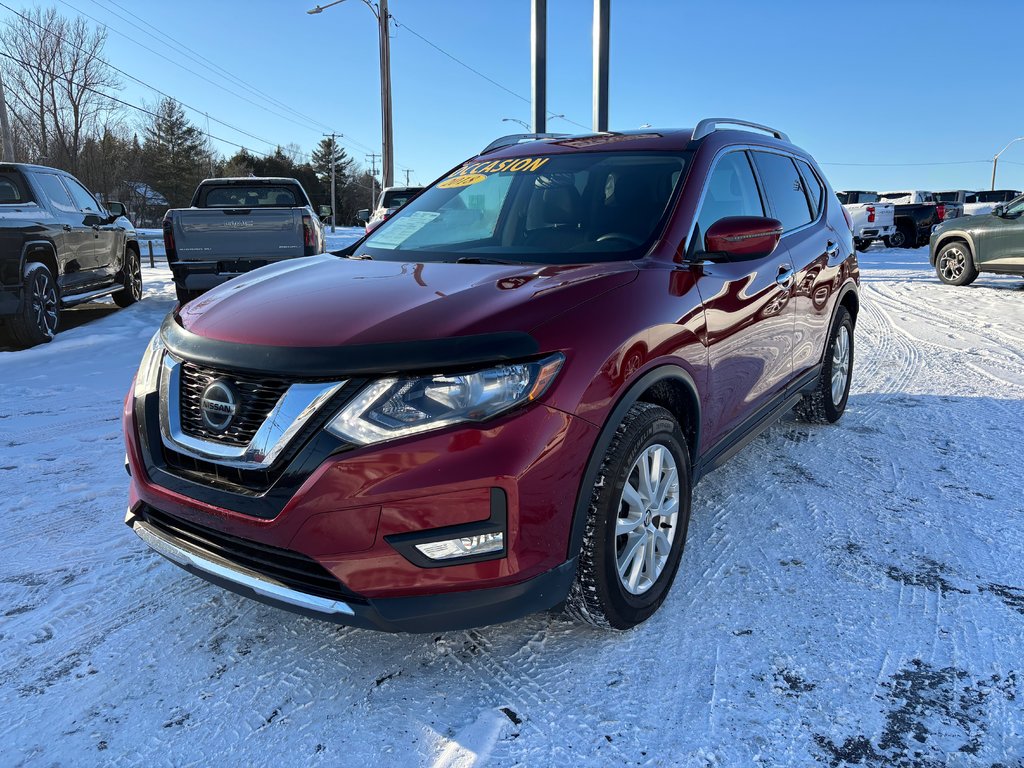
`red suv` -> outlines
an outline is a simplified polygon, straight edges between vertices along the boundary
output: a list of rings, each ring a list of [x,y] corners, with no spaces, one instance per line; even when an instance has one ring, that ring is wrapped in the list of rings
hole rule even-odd
[[[692,485],[792,407],[808,421],[835,422],[847,406],[860,275],[848,219],[814,160],[776,130],[732,120],[704,120],[695,129],[500,140],[438,181],[362,240],[343,251],[270,265],[224,284],[169,315],[144,356],[123,413],[131,484],[127,522],[149,546],[195,574],[260,601],[342,623],[393,631],[436,631],[498,622],[561,605],[581,620],[620,629],[636,625],[658,609],[672,583],[685,544]]]

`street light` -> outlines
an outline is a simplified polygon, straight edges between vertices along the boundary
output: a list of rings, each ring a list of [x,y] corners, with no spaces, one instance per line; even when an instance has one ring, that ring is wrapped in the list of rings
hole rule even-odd
[[[525,121],[517,118],[511,118],[507,117],[500,119],[504,122],[514,122],[524,127],[528,131],[532,133],[534,132],[532,126]],[[553,114],[548,117],[548,119],[556,119],[560,118],[564,119],[566,115],[560,114]]]
[[[387,4],[388,0],[380,0],[376,3],[366,0],[362,2],[368,7],[377,19],[379,32],[382,128],[382,181],[384,187],[392,186],[394,179],[394,164],[390,62],[389,14]],[[311,15],[319,14],[329,8],[344,2],[344,0],[336,0],[322,6],[318,5],[306,12]]]
[[[998,152],[995,155],[993,159],[993,163],[991,185],[991,190],[995,190],[997,163],[999,158],[1010,146],[1019,141],[1024,141],[1024,137],[1018,137],[1011,141]]]

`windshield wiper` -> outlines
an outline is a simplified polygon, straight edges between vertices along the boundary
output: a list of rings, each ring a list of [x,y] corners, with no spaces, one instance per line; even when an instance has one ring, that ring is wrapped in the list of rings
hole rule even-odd
[[[527,262],[505,260],[483,257],[471,256],[466,256],[455,259],[454,263],[481,264],[524,266]]]

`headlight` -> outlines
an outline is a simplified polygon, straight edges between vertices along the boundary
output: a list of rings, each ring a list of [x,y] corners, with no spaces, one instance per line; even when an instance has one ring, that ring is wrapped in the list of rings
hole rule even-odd
[[[559,370],[565,358],[560,353],[535,362],[503,365],[472,373],[430,376],[419,378],[389,378],[380,380],[368,386],[327,425],[328,431],[352,442],[365,445],[437,429],[457,423],[483,421],[518,405],[535,400],[543,394]]]
[[[141,396],[155,392],[158,390],[161,364],[165,350],[159,330],[152,338],[146,349],[136,376],[135,385],[135,396]]]

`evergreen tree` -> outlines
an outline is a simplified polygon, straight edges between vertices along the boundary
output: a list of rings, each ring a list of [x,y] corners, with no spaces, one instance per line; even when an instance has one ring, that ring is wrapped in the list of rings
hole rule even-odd
[[[211,158],[203,132],[189,121],[182,107],[172,99],[165,98],[152,110],[154,114],[143,127],[142,166],[142,179],[166,198],[172,207],[181,207],[187,205],[198,183],[209,174]]]

